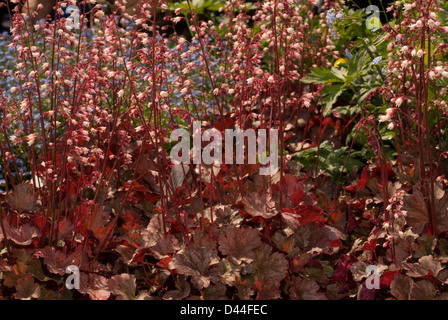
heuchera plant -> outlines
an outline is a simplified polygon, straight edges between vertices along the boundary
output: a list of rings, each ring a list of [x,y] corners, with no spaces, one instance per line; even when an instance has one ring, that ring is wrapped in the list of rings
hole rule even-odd
[[[36,12],[20,13],[20,5],[11,12],[12,32],[1,36],[0,116],[1,190],[0,221],[0,299],[169,299],[447,299],[448,270],[448,201],[446,173],[447,140],[446,131],[448,66],[446,62],[446,3],[434,0],[398,1],[384,9],[394,17],[375,30],[365,27],[366,13],[346,7],[342,1],[301,1],[279,0],[250,2],[229,0],[219,8],[186,0],[179,4],[156,0],[141,0],[134,15],[126,14],[126,3],[118,2],[110,12],[94,1],[64,1],[56,3],[54,19],[35,20]],[[270,176],[259,175],[260,161],[255,164],[173,164],[169,156],[176,142],[169,139],[171,131],[182,127],[192,134],[194,121],[201,121],[201,130],[214,128],[224,135],[226,129],[277,129],[279,138],[279,169]],[[82,6],[79,28],[74,28],[64,10],[70,5]],[[66,285],[72,270],[79,270],[79,287]],[[371,289],[371,265],[378,271],[379,285]],[[189,27],[185,36],[177,32],[182,23]],[[208,7],[214,12],[212,20],[205,19]]]

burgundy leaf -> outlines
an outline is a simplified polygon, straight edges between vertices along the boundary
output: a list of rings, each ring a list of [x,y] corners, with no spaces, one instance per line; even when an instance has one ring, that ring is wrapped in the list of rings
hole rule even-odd
[[[291,299],[296,300],[328,300],[328,299],[324,292],[319,292],[320,287],[318,283],[314,280],[304,279],[297,277],[293,279],[293,284],[289,290],[290,295]]]
[[[297,207],[294,211],[298,218],[300,225],[303,226],[312,222],[316,222],[321,223],[326,222],[327,219],[324,216],[325,214],[322,209],[319,208],[315,206],[307,205],[302,205]]]
[[[415,282],[411,289],[410,294],[410,300],[434,300],[436,296],[437,292],[436,289],[432,283],[427,280],[423,280]]]
[[[276,208],[275,203],[271,198],[269,194],[257,192],[253,192],[243,197],[242,202],[245,206],[244,208],[246,212],[255,217],[259,216],[268,219],[274,217],[278,212]]]
[[[402,210],[406,212],[406,220],[409,225],[414,233],[419,234],[421,233],[428,222],[429,221],[428,217],[428,213],[424,199],[422,193],[417,189],[415,187],[412,195],[408,195],[403,199],[403,203]]]
[[[393,296],[399,300],[409,300],[409,297],[411,289],[414,283],[414,281],[409,277],[399,274],[397,274],[392,282],[390,286],[390,291]]]
[[[296,242],[300,247],[306,251],[308,251],[314,248],[318,248],[324,250],[328,250],[332,247],[332,242],[344,238],[344,234],[335,228],[327,225],[321,226],[315,222],[313,222],[297,229],[294,235]]]
[[[412,195],[408,195],[404,198],[402,210],[407,212],[406,221],[412,227],[412,231],[417,234],[421,233],[426,225],[429,221],[429,215],[425,201],[422,192],[414,187],[413,193]],[[448,193],[438,187],[436,194],[436,201],[435,206],[436,210],[435,217],[436,226],[439,232],[444,232],[448,231]]]
[[[300,226],[304,226],[308,224],[313,222],[322,223],[328,221],[324,216],[325,214],[322,209],[315,206],[309,205],[299,205],[295,210],[287,208],[282,211],[282,217],[288,226],[294,230],[295,230]]]
[[[376,290],[367,288],[365,281],[363,284],[359,286],[358,296],[358,300],[374,300],[375,298]]]
[[[355,262],[350,266],[350,270],[352,274],[353,278],[356,282],[360,282],[364,279],[370,276],[371,276],[371,272],[368,273],[366,272],[368,268],[368,264],[364,262]],[[377,269],[377,273],[381,275],[383,271],[387,270],[389,268],[385,265],[376,265]]]
[[[203,293],[204,300],[227,300],[226,293],[226,286],[221,283],[218,282],[217,284],[212,284],[207,288],[204,291],[204,295]]]
[[[163,215],[159,214],[155,214],[151,219],[146,229],[141,232],[141,237],[143,244],[144,247],[150,247],[155,246],[160,238],[160,234],[164,234],[163,225]]]
[[[120,253],[121,257],[120,257],[123,262],[127,264],[130,264],[133,258],[136,251],[136,250],[134,247],[126,245],[117,245],[117,247],[113,250],[115,251],[119,253]]]
[[[159,239],[158,239],[156,243],[151,249],[152,252],[157,259],[161,259],[168,255],[175,253],[178,249],[179,251],[180,247],[178,243],[178,241],[173,235],[169,234],[163,235],[163,233]]]
[[[395,241],[394,246],[395,260],[398,264],[404,262],[411,257],[412,253],[412,246],[414,243],[414,238],[411,236],[409,236],[405,238],[400,238],[393,240]],[[390,261],[393,261],[392,250],[393,249],[388,249],[386,255]]]
[[[169,267],[176,270],[179,274],[192,277],[192,283],[199,289],[206,288],[210,285],[210,281],[217,282],[219,271],[215,268],[212,267],[220,261],[215,251],[209,248],[192,245],[181,250],[178,253],[169,264]]]
[[[256,299],[259,300],[272,300],[281,298],[279,289],[280,287],[280,282],[272,280],[264,280],[262,281],[258,281],[254,283],[255,286],[257,290],[257,295]]]
[[[297,217],[293,212],[287,212],[290,210],[284,209],[281,214],[283,219],[287,225],[289,227],[294,230],[301,226],[300,225],[299,219]],[[292,211],[291,209],[290,211]]]
[[[91,300],[107,300],[110,296],[111,293],[108,286],[108,282],[107,278],[103,277],[103,276],[91,273],[88,274],[81,271],[80,276],[80,287],[79,291],[84,294],[88,294]]]
[[[220,237],[219,242],[219,250],[225,255],[229,256],[229,258],[238,264],[245,262],[249,263],[253,261],[255,254],[254,249],[258,248],[261,244],[260,236],[257,231],[251,228],[241,227],[243,228],[237,228],[232,226],[232,227],[227,228],[225,236]]]
[[[26,275],[24,279],[19,278],[15,287],[17,292],[16,292],[15,296],[17,299],[26,300],[30,300],[33,298],[39,298],[40,294],[40,288],[39,284],[35,283],[33,277],[30,275]]]
[[[14,190],[6,196],[7,203],[12,209],[20,212],[24,211],[28,212],[32,212],[37,211],[39,207],[38,204],[38,195],[34,191],[33,186],[26,184],[21,184],[15,186]]]
[[[444,190],[442,190],[438,189],[439,192],[437,193],[436,198],[436,206],[435,204],[436,212],[436,224],[439,231],[440,232],[444,232],[448,231],[448,193]]]
[[[424,277],[428,275],[432,275],[432,276],[436,277],[443,268],[442,267],[440,261],[436,260],[432,255],[426,255],[428,256],[421,257],[417,263],[404,263],[403,265],[404,269],[408,270],[406,275],[413,277]]]
[[[179,275],[175,282],[175,287],[176,285],[177,290],[171,290],[165,293],[163,297],[164,300],[181,300],[188,297],[190,294],[191,286],[183,275]]]
[[[12,268],[8,263],[7,260],[1,259],[0,260],[0,272],[6,272],[11,271],[11,267]]]
[[[287,274],[288,263],[284,255],[278,252],[272,253],[272,248],[266,244],[262,244],[261,247],[256,250],[256,256],[253,263],[253,267],[255,272],[255,280],[258,281],[281,281]]]
[[[5,221],[5,230],[9,239],[13,241],[18,245],[25,246],[29,245],[32,243],[32,239],[39,236],[39,230],[33,226],[29,224],[25,224],[21,226],[18,228],[11,226]]]
[[[279,183],[281,186],[281,191],[285,194],[290,198],[293,205],[298,204],[299,202],[303,201],[304,192],[304,188],[303,184],[300,183],[298,178],[297,177],[290,174],[285,174],[281,179]]]
[[[44,262],[48,269],[51,273],[58,274],[61,276],[65,274],[68,266],[74,264],[74,260],[73,257],[67,255],[61,251],[56,249],[53,247],[46,246],[42,251],[43,256],[44,258]]]
[[[127,274],[123,273],[123,274],[113,276],[113,277],[108,280],[108,286],[111,292],[116,295],[118,300],[145,300],[149,298],[149,294],[145,291],[141,292],[137,297],[136,294],[136,280],[135,276],[131,274]]]

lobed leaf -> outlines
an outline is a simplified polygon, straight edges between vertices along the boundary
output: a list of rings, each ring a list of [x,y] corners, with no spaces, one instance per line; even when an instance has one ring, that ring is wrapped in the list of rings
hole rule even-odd
[[[193,245],[180,250],[178,253],[169,264],[169,268],[176,269],[177,273],[192,277],[192,283],[199,289],[206,288],[210,285],[210,281],[217,282],[219,273],[216,268],[210,268],[218,263],[219,259],[215,251],[209,248]]]
[[[242,262],[251,263],[255,256],[255,249],[259,247],[261,243],[260,237],[257,231],[251,228],[247,227],[237,228],[233,226],[227,228],[225,236],[220,237],[219,242],[219,250],[223,254],[229,256],[229,258],[237,264],[241,264]]]

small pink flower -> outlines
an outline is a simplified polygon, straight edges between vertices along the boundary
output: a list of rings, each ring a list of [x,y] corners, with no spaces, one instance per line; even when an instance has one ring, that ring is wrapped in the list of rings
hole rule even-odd
[[[379,122],[384,122],[391,119],[393,114],[394,109],[393,108],[389,108],[387,109],[386,110],[386,115],[383,115],[379,116]]]
[[[27,141],[28,146],[29,146],[33,145],[38,137],[38,135],[33,133],[34,134],[31,134],[25,137],[25,141],[26,139]]]
[[[395,100],[395,105],[398,107],[400,107],[403,101],[402,97],[400,97]]]
[[[45,257],[44,256],[42,252],[43,251],[38,250],[40,251],[36,251],[33,255],[36,259],[41,258]]]
[[[392,130],[395,126],[394,122],[390,122],[387,127],[389,130]]]

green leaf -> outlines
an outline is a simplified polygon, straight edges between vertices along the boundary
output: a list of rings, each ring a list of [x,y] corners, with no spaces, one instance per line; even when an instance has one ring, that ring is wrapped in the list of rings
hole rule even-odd
[[[363,167],[364,163],[357,159],[351,154],[348,159],[347,158],[348,153],[348,147],[343,147],[335,150],[328,140],[321,143],[319,150],[319,168],[331,174],[334,180],[337,180],[346,160],[347,159],[347,161],[344,171],[355,166],[359,168]],[[317,146],[297,153],[294,158],[302,167],[316,167],[317,150]]]
[[[374,86],[373,87],[369,87],[363,88],[356,93],[353,97],[353,101],[358,103],[359,104],[363,102],[371,92],[372,92],[378,87]]]
[[[381,135],[383,141],[384,140],[390,140],[394,139],[395,135],[395,132],[393,131],[390,131],[386,132]]]
[[[324,97],[322,101],[323,104],[325,104],[324,112],[330,112],[333,105],[337,100],[337,99],[342,93],[344,88],[344,84],[335,84],[333,85],[329,85],[323,88],[322,92],[321,92]]]
[[[214,11],[219,11],[220,8],[223,7],[224,3],[219,1],[218,2],[212,1],[208,1],[206,2],[207,6],[207,10]]]
[[[330,72],[338,78],[345,82],[346,82],[347,77],[349,76],[346,68],[340,68],[332,67]]]
[[[314,69],[313,69],[311,74],[306,77],[301,79],[302,82],[307,83],[313,83],[320,84],[344,82],[344,78],[340,77],[333,73],[334,69],[322,68],[316,68]]]
[[[366,49],[357,52],[354,56],[349,62],[348,73],[354,77],[354,78],[358,77],[358,74],[361,74],[363,70],[370,58]]]

